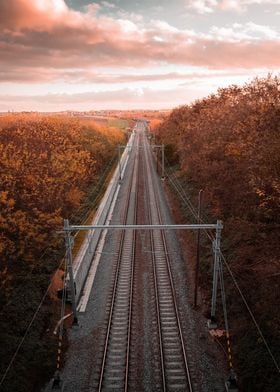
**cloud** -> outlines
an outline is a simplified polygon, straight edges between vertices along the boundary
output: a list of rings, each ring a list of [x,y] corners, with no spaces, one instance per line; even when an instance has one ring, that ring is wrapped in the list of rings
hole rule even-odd
[[[279,35],[271,27],[258,25],[251,22],[244,25],[236,24],[222,28],[214,27],[207,33],[198,33],[190,29],[180,29],[160,20],[145,21],[136,15],[131,19],[125,19],[125,15],[114,18],[98,14],[98,8],[94,2],[82,12],[71,10],[63,0],[11,0],[0,3],[0,79],[12,82],[28,81],[36,83],[57,80],[80,82],[91,81],[95,83],[119,83],[124,78],[106,73],[106,69],[126,69],[129,74],[132,68],[142,69],[154,67],[164,64],[176,67],[176,65],[206,67],[213,69],[280,67],[280,58],[276,55],[280,49]],[[217,0],[195,2],[209,8],[216,7]],[[130,76],[137,79],[142,77]],[[142,78],[147,80],[147,75]]]
[[[226,11],[230,11],[245,12],[248,8],[248,6],[257,5],[261,6],[266,5],[280,5],[280,0],[186,0],[186,7],[200,14],[212,13],[218,10]]]
[[[177,106],[184,103],[189,102],[196,98],[198,93],[202,97],[205,93],[204,89],[189,86],[187,90],[185,87],[156,91],[149,88],[127,88],[115,90],[102,91],[102,92],[93,91],[85,93],[71,94],[53,94],[30,96],[18,96],[0,95],[0,109],[7,110],[21,111],[28,110],[32,107],[32,110],[43,111],[52,111],[73,110],[77,110],[120,109],[139,109],[143,108],[149,109],[166,108],[166,109]]]
[[[110,2],[106,1],[102,1],[101,3],[103,7],[114,9],[118,8],[116,6],[116,5]]]
[[[192,9],[197,12],[201,14],[210,13],[212,13],[214,10],[218,5],[218,1],[214,0],[194,0],[190,1],[187,1],[187,7]]]
[[[231,26],[220,27],[214,26],[210,29],[210,35],[214,38],[220,41],[238,42],[247,41],[253,42],[257,40],[264,40],[279,41],[280,37],[277,31],[266,25],[261,25],[250,22],[244,23],[246,24],[235,23]]]
[[[8,1],[1,1],[0,6],[0,26],[4,28],[16,30],[24,28],[33,28],[42,29],[51,26],[67,16],[71,19],[77,14],[68,8],[63,0],[10,0]]]
[[[279,35],[276,30],[272,29],[270,26],[264,25],[259,25],[252,22],[249,22],[245,24],[245,31],[250,32],[261,35],[263,38],[272,39],[279,39]]]
[[[212,71],[205,69],[205,70],[189,72],[147,73],[110,73],[80,70],[70,71],[61,70],[61,71],[34,68],[32,72],[25,70],[21,73],[17,73],[10,70],[4,71],[0,71],[0,82],[7,82],[11,83],[15,82],[20,83],[38,83],[43,84],[52,81],[62,81],[73,84],[77,83],[81,84],[85,84],[89,83],[96,84],[112,85],[117,84],[126,84],[142,82],[178,81],[185,81],[192,82],[199,79],[203,80],[214,77],[225,77],[235,75],[248,75],[248,70],[239,69],[233,72],[233,71],[228,72],[223,70],[218,71],[214,70]]]
[[[159,80],[161,76],[171,78],[182,78],[182,82],[178,84],[158,89],[154,89],[151,87],[126,87],[114,89],[110,88],[104,91],[98,91],[94,90],[82,93],[70,93],[37,94],[32,96],[0,94],[0,111],[9,110],[21,111],[26,110],[49,111],[76,110],[123,109],[157,109],[162,108],[169,109],[192,101],[214,92],[220,87],[225,87],[232,83],[237,84],[244,83],[255,76],[254,71],[240,70],[234,74],[227,72],[213,72],[207,71],[203,73],[176,74],[157,75]],[[206,82],[207,78],[210,79],[209,86]],[[265,70],[263,73],[265,77]]]

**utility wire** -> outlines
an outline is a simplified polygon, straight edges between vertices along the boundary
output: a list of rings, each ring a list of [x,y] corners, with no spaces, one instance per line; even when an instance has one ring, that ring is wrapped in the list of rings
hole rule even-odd
[[[52,282],[51,282],[45,292],[36,310],[33,315],[31,320],[26,329],[24,334],[13,355],[3,375],[0,382],[1,387],[13,363],[17,356],[19,351],[23,344],[27,336],[29,331],[33,324],[45,300],[50,288],[52,284]],[[61,267],[64,261],[64,258],[63,258],[58,269]]]
[[[243,302],[247,309],[262,339],[271,358],[274,363],[277,370],[280,375],[280,368],[269,346],[255,317],[238,283],[223,254],[221,252],[221,256],[226,267],[235,285],[235,286],[239,293],[243,301]]]
[[[25,284],[28,278],[30,278],[33,272],[38,265],[39,261],[40,262],[50,249],[51,247],[51,245],[47,245],[41,252],[41,254],[38,260],[37,259],[37,264],[34,264],[31,268],[26,276],[25,275],[24,281],[22,284],[15,289],[13,291],[13,296],[9,301],[4,304],[1,310],[0,315],[3,315],[6,308],[13,303],[13,299],[17,297],[18,292],[20,292],[22,288]]]
[[[66,281],[68,262],[67,264],[67,259],[65,256],[65,267],[64,265],[65,270],[63,282],[62,297],[61,305],[60,324],[59,332],[58,337],[57,357],[56,366],[57,370],[59,371],[61,367],[62,353],[62,345],[63,335],[64,321],[66,302]]]
[[[41,300],[41,301],[34,314],[23,336],[7,368],[0,382],[0,386],[2,385],[13,363],[21,347],[24,342],[27,335],[37,315],[46,297],[48,292],[51,285],[51,283],[50,283],[44,295]]]
[[[241,289],[225,257],[221,250],[221,257],[225,266],[226,266],[227,270],[233,281],[236,288],[239,293],[246,308],[258,332],[261,337],[272,360],[279,374],[280,374],[280,368],[271,350],[255,317]],[[173,186],[173,187],[184,202],[189,208],[195,219],[198,215],[198,213],[183,189],[176,176],[173,171],[172,175],[173,177],[172,179],[170,175],[168,175],[168,178]],[[208,238],[212,241],[214,240],[214,236],[208,230],[204,230]],[[169,168],[170,173],[171,171],[171,165],[167,162]],[[205,223],[205,219],[201,218],[202,223]],[[228,324],[227,318],[224,323]]]

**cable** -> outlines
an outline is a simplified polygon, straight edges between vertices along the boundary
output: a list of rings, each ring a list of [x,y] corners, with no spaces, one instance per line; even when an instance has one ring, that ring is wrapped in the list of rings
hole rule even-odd
[[[34,313],[32,318],[19,344],[18,345],[16,350],[11,359],[7,368],[2,377],[0,383],[1,387],[3,383],[20,349],[25,340],[27,335],[37,316],[42,306],[47,295],[52,284],[52,281],[48,286],[36,310]],[[58,268],[59,269],[60,269],[65,259],[65,256],[64,256]]]
[[[56,365],[56,369],[60,371],[61,363],[62,346],[63,332],[63,328],[65,311],[66,301],[66,286],[67,268],[68,266],[66,256],[65,259],[65,263],[64,267],[65,269],[63,281],[62,297],[61,306],[61,319],[60,317],[61,322],[58,337],[57,359]]]
[[[270,356],[273,361],[278,372],[280,375],[280,368],[268,344],[264,336],[258,323],[255,318],[254,314],[250,308],[248,303],[233,274],[224,256],[221,251],[221,256],[226,267],[235,285],[235,286],[239,293],[256,327],[263,341]]]
[[[230,370],[233,370],[232,352],[231,347],[228,318],[227,312],[226,297],[224,281],[223,273],[223,269],[222,264],[220,259],[219,262],[219,274],[221,293],[223,310],[224,314],[224,318],[226,334],[227,348],[227,356]],[[221,256],[221,251],[220,254]]]
[[[261,337],[272,360],[278,372],[280,373],[280,368],[266,340],[256,319],[249,305],[230,268],[227,262],[225,257],[222,252],[220,252],[222,260],[228,271],[233,281],[235,286],[238,291],[247,310],[252,320],[256,327],[258,332]],[[174,180],[172,179],[170,175],[167,175],[168,178],[180,197],[189,208],[194,217],[197,217],[197,214],[195,208],[188,197],[186,195],[184,190],[179,182],[177,177],[172,173]],[[212,241],[214,240],[214,235],[207,230],[204,230],[208,238]],[[226,315],[225,323],[227,329],[228,327],[227,316]],[[201,218],[202,223],[205,223],[205,219]],[[226,312],[226,307],[223,311]],[[170,166],[168,162],[166,163]],[[220,277],[221,280],[221,274]],[[223,297],[223,292],[222,295]]]
[[[21,340],[5,372],[0,382],[0,386],[2,385],[13,363],[24,341],[35,319],[42,305],[51,286],[51,283],[50,283],[44,295],[41,300],[41,301],[34,314]]]
[[[51,245],[47,245],[42,251],[40,256],[37,261],[37,264],[34,264],[31,268],[29,272],[25,277],[24,282],[14,290],[13,291],[13,296],[8,302],[4,304],[0,313],[0,315],[3,315],[6,308],[13,303],[13,299],[17,297],[17,293],[21,291],[21,290],[28,278],[30,278],[33,272],[43,258],[46,254],[49,249],[50,251]]]
[[[29,324],[15,352],[6,370],[0,382],[0,386],[2,385],[13,363],[24,341],[35,319],[45,299],[49,289],[51,285],[51,283],[50,283],[42,299]]]

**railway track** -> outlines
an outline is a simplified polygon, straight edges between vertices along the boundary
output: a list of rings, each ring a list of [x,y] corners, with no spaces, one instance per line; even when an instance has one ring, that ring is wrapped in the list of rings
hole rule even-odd
[[[159,349],[160,353],[160,364],[162,379],[161,391],[167,391],[172,390],[193,392],[193,390],[190,372],[185,347],[179,314],[170,261],[168,254],[165,232],[161,230],[154,230],[150,232],[150,239],[152,254],[154,293],[157,312],[157,318]],[[153,165],[146,141],[144,141],[146,160],[145,158],[147,175],[145,177],[147,182],[146,187],[149,202],[148,207],[149,224],[163,224],[163,220],[161,215],[160,204],[155,185],[156,181]]]
[[[98,385],[97,391],[128,391],[129,364],[132,318],[133,288],[135,264],[135,256],[136,232],[123,230],[120,235],[119,246],[110,307],[104,350]],[[138,181],[138,152],[136,152],[134,160],[132,173],[127,194],[123,216],[123,224],[132,224],[136,223],[137,217]]]
[[[120,234],[118,242],[119,243],[109,308],[105,340],[100,369],[96,386],[92,390],[117,392],[124,391],[148,390],[161,391],[193,391],[177,303],[166,239],[164,231],[158,230],[151,231],[144,239],[136,238],[136,231],[129,231],[123,230]],[[138,132],[135,145],[140,143],[140,149],[134,149],[133,164],[124,206],[122,224],[136,224],[145,220],[147,224],[162,224],[160,203],[156,188],[157,180],[154,165],[148,143],[143,131]],[[149,317],[155,319],[156,327],[154,337],[158,361],[150,365],[159,369],[152,374],[158,374],[151,389],[135,380],[144,369],[144,364],[131,359],[140,341],[145,339],[139,335],[139,328],[135,327],[137,319],[139,299],[135,298],[135,294],[143,282],[136,274],[145,264],[151,278],[149,290],[153,304],[150,310]],[[144,256],[143,247],[150,249],[150,257]],[[137,207],[141,203],[141,212]]]

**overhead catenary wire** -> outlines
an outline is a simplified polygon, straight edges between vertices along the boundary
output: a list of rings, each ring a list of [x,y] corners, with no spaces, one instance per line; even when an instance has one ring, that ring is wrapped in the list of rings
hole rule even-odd
[[[280,367],[276,360],[276,359],[261,329],[259,324],[256,319],[253,312],[248,303],[245,296],[242,291],[228,263],[222,251],[221,252],[221,258],[235,286],[249,314],[259,334],[263,341],[267,351],[273,362],[279,374],[280,374]],[[174,173],[175,172],[171,170],[171,166],[167,160],[166,161],[169,171],[172,175],[168,174],[167,176],[171,184],[186,206],[188,206],[190,211],[196,219],[198,215],[198,212],[191,202],[187,196],[178,179]],[[212,241],[214,240],[214,236],[208,230],[204,230],[209,240]],[[205,219],[201,217],[201,222],[205,224]],[[228,320],[224,322],[226,322],[228,326]]]
[[[167,173],[167,177],[168,179],[171,183],[173,187],[176,191],[184,203],[189,209],[196,221],[197,221],[198,217],[198,210],[195,208],[190,199],[187,195],[184,189],[176,176],[174,172],[171,171],[171,166],[167,160],[168,169],[172,173],[170,174]],[[214,240],[214,236],[210,231],[206,230],[205,231],[206,233],[208,238],[212,241]],[[205,217],[202,215],[200,218],[201,223],[205,223]]]

